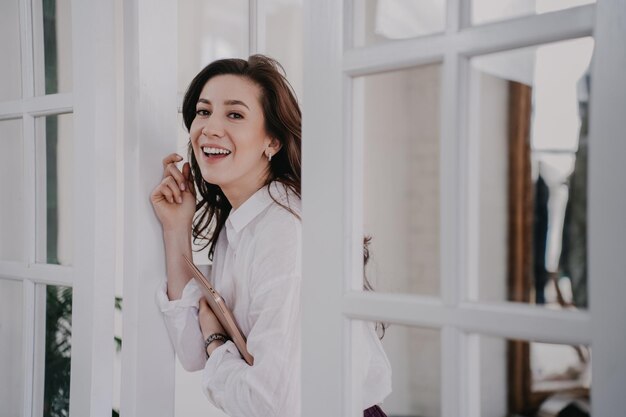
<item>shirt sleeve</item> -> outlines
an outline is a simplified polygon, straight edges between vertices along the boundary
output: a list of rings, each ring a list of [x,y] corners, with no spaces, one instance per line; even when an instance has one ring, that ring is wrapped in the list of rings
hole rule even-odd
[[[299,221],[288,221],[283,215],[281,224],[272,223],[266,230],[256,230],[251,259],[251,275],[249,287],[251,301],[249,313],[252,326],[247,338],[247,347],[254,359],[254,365],[250,366],[242,359],[233,343],[229,342],[214,350],[205,367],[203,374],[203,387],[208,398],[229,415],[253,417],[294,416],[300,414],[300,318],[301,242]]]
[[[206,353],[204,349],[204,343],[198,320],[198,308],[200,299],[203,295],[196,283],[192,278],[184,288],[180,299],[170,301],[167,295],[167,287],[165,281],[157,291],[156,296],[157,304],[163,314],[165,324],[171,341],[181,364],[186,371],[197,371],[203,369],[206,361]]]
[[[366,372],[363,379],[363,408],[364,410],[376,404],[381,404],[386,397],[392,392],[392,371],[390,363],[375,328],[375,323],[368,322],[364,323],[363,332],[364,341],[363,345],[367,351]]]

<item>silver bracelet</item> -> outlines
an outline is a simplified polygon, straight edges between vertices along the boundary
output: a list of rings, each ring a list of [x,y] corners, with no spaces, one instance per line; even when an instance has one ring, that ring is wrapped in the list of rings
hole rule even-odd
[[[222,342],[225,343],[229,340],[228,336],[222,333],[215,333],[211,335],[205,340],[204,344],[205,352],[207,356],[207,360],[209,357],[209,353],[208,355],[207,349],[210,343],[217,340]]]

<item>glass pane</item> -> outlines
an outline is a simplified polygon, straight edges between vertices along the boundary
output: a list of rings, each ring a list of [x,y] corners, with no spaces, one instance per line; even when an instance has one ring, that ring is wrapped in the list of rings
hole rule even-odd
[[[435,64],[358,78],[355,82],[355,112],[362,108],[362,114],[354,114],[355,122],[362,121],[363,125],[354,127],[356,140],[364,140],[364,161],[363,172],[364,194],[364,234],[371,237],[370,258],[366,270],[367,277],[377,291],[398,292],[431,295],[439,294],[439,138],[441,65]],[[360,87],[362,87],[363,99],[358,98]]]
[[[63,93],[72,91],[72,38],[71,29],[72,25],[71,16],[71,0],[42,0],[43,32],[43,42],[45,86],[44,88],[45,94]],[[42,91],[39,86],[38,91]]]
[[[302,45],[303,41],[302,6],[302,0],[271,0],[266,3],[266,13],[267,19],[265,24],[266,30],[266,53],[279,61],[285,70],[288,79],[295,91],[298,98],[302,100],[303,66],[303,50]]]
[[[22,119],[0,121],[0,193],[3,197],[0,201],[0,260],[23,261],[27,260],[24,249],[24,198],[23,163]]]
[[[46,323],[45,356],[44,401],[44,417],[65,417],[69,415],[70,365],[71,361],[72,309],[72,287],[46,286]]]
[[[486,301],[513,301],[552,306],[574,306],[586,309],[588,299],[586,218],[588,130],[588,102],[590,90],[589,65],[593,48],[593,38],[584,38],[477,57],[471,60],[471,124],[477,127],[469,129],[479,142],[470,173],[479,187],[470,224],[478,224],[473,239],[478,242],[477,267],[477,294],[470,294],[470,298]]]
[[[72,114],[62,114],[42,117],[36,119],[37,151],[38,155],[37,164],[38,171],[37,175],[39,184],[37,201],[39,218],[44,219],[45,229],[41,228],[37,232],[41,235],[45,234],[45,248],[42,241],[41,246],[38,250],[38,261],[51,264],[71,265],[73,257],[73,145],[73,119]]]
[[[354,0],[353,15],[353,25],[354,47],[360,47],[395,40],[412,38],[444,31],[445,27],[446,5],[446,0],[433,0],[429,1],[415,0],[405,0],[401,1],[393,0]]]
[[[525,0],[472,0],[471,20],[472,24],[479,24],[523,16],[551,12],[588,4],[595,3],[595,0],[537,0],[533,1]]]
[[[591,386],[591,351],[589,347],[582,345],[577,346],[558,344],[538,343],[484,336],[478,336],[480,372],[480,415],[484,417],[498,417],[513,415],[522,417],[571,415],[576,416],[589,415],[589,402]]]
[[[20,40],[20,29],[19,0],[4,0],[0,2],[0,55],[2,58],[2,63],[0,66],[0,101],[16,99],[21,98],[21,63]]]
[[[249,54],[249,31],[248,0],[231,0],[227,2],[219,0],[179,0],[178,5],[178,88],[180,93],[184,93],[193,77],[205,66],[216,59],[237,57],[238,58],[247,58]]]
[[[0,342],[0,395],[1,415],[12,417],[23,417],[24,358],[23,354],[24,350],[23,343],[23,306],[22,283],[18,281],[0,279]]]
[[[363,358],[365,365],[363,369],[371,375],[377,375],[370,380],[366,376],[364,381],[358,383],[362,386],[367,386],[370,391],[378,392],[374,387],[384,387],[389,364],[391,368],[391,392],[384,400],[381,407],[388,416],[407,416],[436,417],[440,416],[441,390],[441,347],[440,330],[412,327],[394,324],[385,324],[379,323],[354,321],[356,337],[365,337],[354,342],[355,358]],[[380,338],[385,356],[376,347],[375,338]],[[367,401],[380,401],[379,397],[364,400]]]

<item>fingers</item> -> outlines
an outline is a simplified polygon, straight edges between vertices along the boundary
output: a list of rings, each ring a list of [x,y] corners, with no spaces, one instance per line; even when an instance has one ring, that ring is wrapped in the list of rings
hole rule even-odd
[[[173,153],[168,155],[164,158],[162,162],[164,168],[164,170],[168,164],[179,162],[183,160],[183,157],[176,153]]]
[[[164,178],[169,177],[174,179],[177,187],[183,192],[186,188],[186,181],[182,173],[174,163],[170,163],[164,170]]]
[[[170,203],[182,203],[182,193],[176,183],[174,179],[170,176],[166,177],[168,178],[163,179],[159,185],[154,190],[151,197],[153,202],[157,202],[164,199]]]
[[[169,192],[168,193],[172,198],[167,200],[171,203],[175,201],[178,203],[182,203],[182,192],[179,185],[172,175],[167,177],[162,180],[162,184],[165,192]]]
[[[183,169],[182,174],[184,178],[187,185],[188,190],[195,196],[195,188],[193,182],[193,178],[192,178],[190,165],[187,161],[183,166]]]
[[[175,164],[183,160],[182,156],[175,153],[173,153],[164,158],[162,162],[163,164],[163,178],[165,179],[169,176],[173,177],[176,182],[178,187],[183,191],[187,188],[187,186],[185,178],[181,172]]]

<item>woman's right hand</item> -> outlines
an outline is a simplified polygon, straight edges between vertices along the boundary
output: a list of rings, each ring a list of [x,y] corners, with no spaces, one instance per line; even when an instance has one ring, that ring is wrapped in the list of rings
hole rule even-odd
[[[160,183],[151,193],[150,199],[157,216],[163,227],[164,231],[177,231],[177,230],[189,232],[191,228],[196,205],[195,189],[192,178],[189,163],[185,163],[181,172],[175,164],[183,160],[183,158],[174,152],[163,159],[163,177]]]

